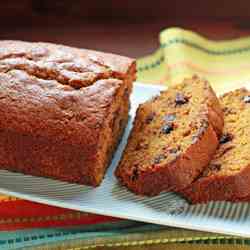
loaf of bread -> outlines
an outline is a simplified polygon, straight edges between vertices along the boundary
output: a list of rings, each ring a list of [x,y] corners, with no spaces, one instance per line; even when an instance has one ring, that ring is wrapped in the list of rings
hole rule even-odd
[[[220,98],[224,113],[225,124],[223,134],[220,139],[220,145],[210,164],[194,182],[187,188],[181,191],[181,194],[185,196],[191,203],[204,203],[210,201],[224,200],[231,201],[239,201],[250,200],[250,142],[249,138],[250,132],[250,91],[243,89],[239,89],[232,92],[227,93]]]
[[[0,168],[32,175],[52,178],[64,181],[95,186],[100,184],[120,137],[127,122],[129,105],[129,98],[132,88],[132,83],[135,78],[135,61],[129,58],[93,51],[46,43],[33,43],[17,41],[0,41]]]
[[[158,194],[162,191],[175,191],[180,190],[186,187],[200,175],[211,159],[219,143],[218,137],[222,133],[223,125],[223,114],[218,100],[208,82],[195,76],[193,78],[184,80],[182,84],[177,85],[168,89],[155,98],[139,106],[136,116],[133,129],[131,133],[125,150],[119,165],[116,171],[116,175],[121,183],[137,194],[153,196]]]

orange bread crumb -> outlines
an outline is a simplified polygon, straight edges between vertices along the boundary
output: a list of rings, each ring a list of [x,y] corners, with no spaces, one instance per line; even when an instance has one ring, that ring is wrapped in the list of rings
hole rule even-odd
[[[139,106],[134,123],[134,126],[129,138],[127,146],[115,174],[122,184],[126,186],[135,193],[150,196],[159,194],[161,191],[178,190],[182,189],[189,185],[200,174],[210,161],[218,145],[218,136],[221,134],[223,126],[223,115],[217,98],[207,81],[194,76],[193,78],[184,80],[183,83],[170,88],[151,100]]]

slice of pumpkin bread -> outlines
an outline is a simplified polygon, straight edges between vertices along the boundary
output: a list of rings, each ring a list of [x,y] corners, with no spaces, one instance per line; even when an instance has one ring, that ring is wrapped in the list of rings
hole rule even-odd
[[[201,175],[187,188],[181,192],[191,203],[204,203],[210,201],[223,200],[232,201],[249,200],[250,194],[250,142],[249,138],[250,132],[250,91],[243,89],[239,89],[232,92],[227,93],[220,98],[224,113],[225,125],[220,141],[220,145],[216,152],[216,153],[211,162]]]
[[[127,145],[115,174],[122,184],[137,194],[152,196],[158,194],[162,191],[179,190],[188,186],[200,174],[210,161],[219,143],[218,138],[222,131],[223,127],[223,114],[218,100],[208,82],[195,76],[189,79],[184,79],[183,83],[169,88],[153,99],[139,106],[134,123],[134,126],[129,138]]]

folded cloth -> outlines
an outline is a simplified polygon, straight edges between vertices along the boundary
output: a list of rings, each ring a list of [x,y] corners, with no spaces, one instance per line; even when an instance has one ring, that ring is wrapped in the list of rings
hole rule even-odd
[[[236,39],[225,41],[211,41],[193,32],[177,28],[169,28],[160,33],[160,48],[153,54],[140,59],[138,59],[138,81],[144,82],[155,83],[174,84],[180,82],[185,77],[189,77],[195,73],[208,79],[218,94],[241,86],[250,81],[250,37]]]
[[[100,249],[134,249],[139,250],[146,249],[151,250],[172,249],[246,249],[250,248],[250,239],[241,238],[232,236],[188,230],[167,227],[125,220],[121,220],[110,217],[89,214],[48,206],[1,195],[0,200],[0,249],[68,249],[75,250],[95,248]],[[185,77],[197,74],[209,80],[218,93],[241,86],[250,81],[250,37],[228,41],[212,41],[190,31],[177,28],[170,28],[160,33],[160,47],[154,54],[138,59],[138,81],[146,83],[171,85],[179,82]]]

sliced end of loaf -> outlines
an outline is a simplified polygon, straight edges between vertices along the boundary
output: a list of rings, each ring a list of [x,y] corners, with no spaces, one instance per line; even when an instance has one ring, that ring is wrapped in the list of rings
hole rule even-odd
[[[128,143],[120,163],[116,171],[116,175],[122,184],[126,186],[137,194],[150,195],[156,195],[162,191],[177,190],[184,188],[192,182],[201,172],[211,159],[215,151],[218,144],[218,136],[221,134],[223,126],[223,114],[216,96],[207,81],[194,76],[193,78],[184,80],[182,84],[171,87],[153,99],[143,104],[138,108],[133,129],[129,138]]]

